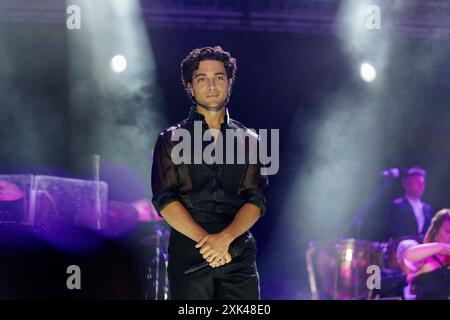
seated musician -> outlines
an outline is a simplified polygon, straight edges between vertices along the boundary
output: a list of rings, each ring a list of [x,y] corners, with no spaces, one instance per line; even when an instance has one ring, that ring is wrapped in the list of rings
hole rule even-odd
[[[417,245],[410,248],[405,252],[405,261],[413,265],[416,270],[412,285],[418,300],[450,300],[450,209],[441,209],[434,217],[424,239],[423,244]]]

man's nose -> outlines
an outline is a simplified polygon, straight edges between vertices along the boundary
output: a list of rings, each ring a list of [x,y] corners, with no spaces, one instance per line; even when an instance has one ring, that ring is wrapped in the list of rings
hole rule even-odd
[[[215,89],[216,85],[215,87],[215,82],[214,78],[212,79],[208,79],[208,88],[211,89]]]

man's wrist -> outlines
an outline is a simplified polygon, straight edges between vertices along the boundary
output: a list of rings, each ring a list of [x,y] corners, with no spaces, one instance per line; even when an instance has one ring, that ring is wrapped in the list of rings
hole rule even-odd
[[[230,230],[224,229],[221,233],[221,234],[230,245],[236,238],[236,237]]]
[[[207,236],[209,235],[206,231],[204,232],[199,232],[196,237],[197,238],[193,240],[197,243],[199,242]]]

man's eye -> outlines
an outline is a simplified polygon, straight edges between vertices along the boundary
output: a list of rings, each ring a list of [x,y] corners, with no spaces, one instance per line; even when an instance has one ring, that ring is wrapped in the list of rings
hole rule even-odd
[[[220,80],[224,80],[224,77],[222,76],[218,76],[217,79]]]
[[[198,82],[202,82],[204,79],[205,78],[198,78]]]

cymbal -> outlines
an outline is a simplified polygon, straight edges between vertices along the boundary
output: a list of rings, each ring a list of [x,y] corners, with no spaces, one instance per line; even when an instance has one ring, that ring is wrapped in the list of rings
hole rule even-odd
[[[131,203],[131,204],[139,213],[139,221],[147,222],[152,221],[163,221],[164,219],[159,216],[156,210],[150,201],[150,200],[145,198],[145,199],[138,200]]]
[[[108,201],[108,210],[107,214],[108,216],[108,222],[106,230],[107,232],[111,232],[117,236],[124,236],[132,232],[132,230],[139,224],[138,217],[138,213],[130,204],[118,201]]]
[[[109,217],[123,220],[137,220],[138,213],[134,207],[127,203],[116,201],[109,201],[108,204],[108,215]]]
[[[15,184],[11,182],[4,180],[0,180],[0,201],[15,201],[21,199],[24,195],[21,189]]]

